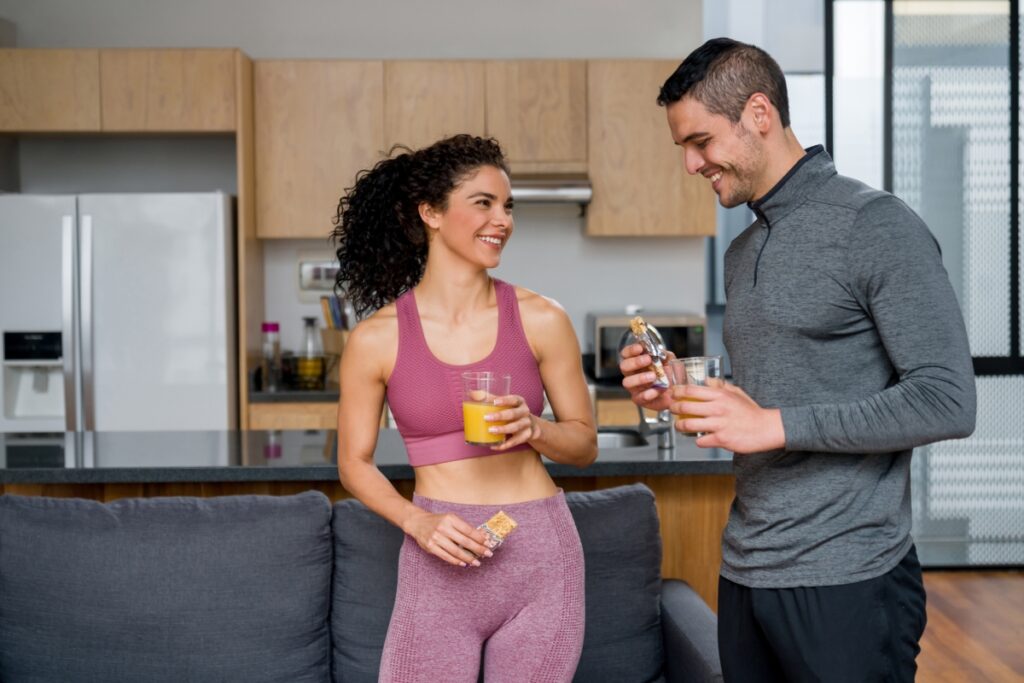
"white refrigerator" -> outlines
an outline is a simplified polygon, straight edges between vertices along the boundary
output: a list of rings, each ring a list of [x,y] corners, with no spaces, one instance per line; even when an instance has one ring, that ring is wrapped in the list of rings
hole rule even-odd
[[[0,195],[0,325],[3,365],[0,374],[0,432],[226,431],[237,428],[236,327],[232,206],[230,196],[221,193],[165,194]]]

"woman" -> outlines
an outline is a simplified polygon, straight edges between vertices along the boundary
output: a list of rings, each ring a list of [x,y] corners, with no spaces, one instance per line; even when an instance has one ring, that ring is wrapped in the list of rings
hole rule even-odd
[[[361,315],[376,310],[351,332],[340,369],[339,474],[344,488],[407,534],[401,550],[397,596],[381,661],[381,681],[439,680],[476,682],[482,659],[486,681],[571,681],[583,639],[583,555],[564,496],[547,473],[539,452],[555,461],[585,467],[597,457],[595,425],[574,332],[565,311],[552,300],[489,277],[513,231],[511,190],[504,156],[496,141],[460,134],[418,151],[404,150],[363,173],[340,202],[334,235],[340,267],[338,281]],[[491,371],[512,376],[512,394],[494,400],[501,410],[490,416],[492,433],[506,435],[501,446],[468,446],[463,438],[461,372]],[[385,396],[403,437],[416,478],[412,502],[402,497],[372,462]],[[500,509],[520,525],[493,554],[478,527]],[[545,391],[558,422],[540,419]]]

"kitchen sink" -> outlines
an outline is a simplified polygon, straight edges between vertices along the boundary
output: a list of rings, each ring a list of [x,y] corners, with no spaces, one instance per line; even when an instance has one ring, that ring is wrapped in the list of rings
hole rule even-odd
[[[649,445],[647,441],[637,430],[629,428],[603,428],[598,430],[597,437],[597,444],[599,449],[624,448],[629,448]]]

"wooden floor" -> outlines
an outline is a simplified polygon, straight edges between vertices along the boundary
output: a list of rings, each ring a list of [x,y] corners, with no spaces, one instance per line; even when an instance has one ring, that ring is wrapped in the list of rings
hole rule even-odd
[[[928,621],[918,658],[918,683],[1008,682],[1024,683],[1024,571],[924,571],[927,594],[927,609]]]

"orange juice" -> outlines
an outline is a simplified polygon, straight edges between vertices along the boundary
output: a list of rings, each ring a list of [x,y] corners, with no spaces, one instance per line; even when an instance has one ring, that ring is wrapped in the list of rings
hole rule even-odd
[[[505,440],[505,434],[493,434],[488,432],[489,426],[498,426],[508,424],[503,421],[486,422],[484,416],[505,409],[501,406],[496,406],[491,403],[483,403],[464,401],[462,404],[463,410],[465,443],[475,445],[489,445],[501,443]]]
[[[688,419],[701,417],[696,415],[686,414],[678,414],[679,419]],[[688,436],[698,436],[698,432],[683,432],[683,435]],[[682,401],[700,402],[699,399],[683,398]]]

